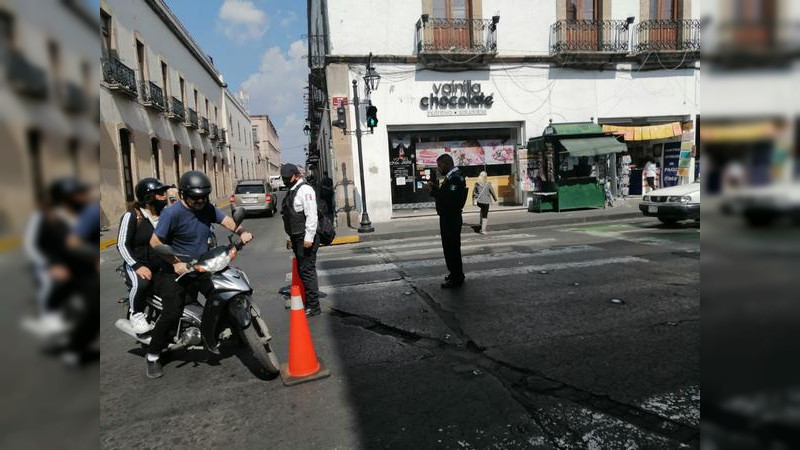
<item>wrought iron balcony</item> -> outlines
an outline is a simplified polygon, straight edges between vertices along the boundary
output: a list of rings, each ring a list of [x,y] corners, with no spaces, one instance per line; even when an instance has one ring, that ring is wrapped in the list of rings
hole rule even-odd
[[[550,54],[577,53],[627,53],[629,49],[629,24],[624,20],[559,20],[551,26],[550,49]]]
[[[111,90],[119,91],[133,97],[137,96],[137,88],[134,70],[124,64],[114,56],[101,59],[102,65],[103,78]]]
[[[198,117],[197,113],[194,109],[188,108],[187,111],[188,111],[187,116],[186,126],[192,128],[198,128]]]
[[[147,107],[149,107],[159,111],[164,111],[166,106],[163,91],[160,87],[151,81],[140,81],[140,88],[143,104]]]
[[[700,51],[700,20],[647,20],[639,23],[636,28],[636,43],[634,47],[636,53],[656,51]]]
[[[203,117],[201,117],[199,121],[200,134],[208,134],[210,130],[209,129],[209,122],[207,118]]]
[[[60,102],[66,112],[71,113],[80,113],[86,111],[88,108],[88,102],[87,97],[83,89],[71,82],[64,82],[59,85],[59,94]]]
[[[219,130],[218,125],[214,124],[211,124],[209,134],[209,138],[212,140],[217,140],[219,137]]]
[[[11,50],[8,55],[7,77],[9,85],[19,94],[34,98],[43,99],[47,97],[48,91],[48,85],[46,72],[42,69],[32,64],[23,54],[16,50]]]
[[[182,102],[174,97],[170,97],[167,112],[167,117],[177,122],[183,122],[185,119],[185,110]]]
[[[422,56],[429,55],[495,55],[497,51],[497,25],[499,21],[499,16],[494,16],[491,20],[471,19],[457,19],[433,18],[425,14],[417,21],[416,26],[417,53]]]

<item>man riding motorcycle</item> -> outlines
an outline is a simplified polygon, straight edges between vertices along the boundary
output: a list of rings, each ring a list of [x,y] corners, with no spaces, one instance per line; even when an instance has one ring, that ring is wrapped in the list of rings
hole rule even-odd
[[[192,298],[199,292],[207,294],[213,287],[207,278],[182,277],[179,281],[175,278],[188,272],[189,268],[185,261],[199,258],[208,248],[208,230],[212,223],[218,223],[229,230],[238,234],[244,244],[252,240],[252,235],[236,225],[235,221],[210,203],[209,196],[212,190],[210,179],[200,171],[189,171],[182,175],[179,182],[179,193],[181,200],[163,211],[150,242],[154,248],[164,244],[170,245],[176,253],[180,254],[183,261],[175,257],[171,262],[173,270],[164,270],[155,275],[155,289],[163,303],[163,311],[151,334],[151,339],[146,357],[148,378],[158,378],[163,376],[163,367],[158,357],[168,344],[170,333],[176,328],[188,298]]]
[[[137,201],[133,208],[125,212],[121,219],[117,243],[118,250],[124,261],[124,268],[130,288],[128,299],[129,307],[129,320],[134,331],[139,334],[146,333],[152,329],[152,325],[148,322],[145,314],[146,298],[152,291],[154,274],[167,265],[162,258],[155,254],[150,245],[150,241],[162,211],[167,206],[166,191],[171,187],[154,178],[144,178],[135,186],[135,193]]]

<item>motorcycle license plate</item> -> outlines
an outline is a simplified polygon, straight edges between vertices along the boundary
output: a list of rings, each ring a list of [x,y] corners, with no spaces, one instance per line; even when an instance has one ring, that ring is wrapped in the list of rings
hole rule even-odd
[[[648,213],[657,213],[658,211],[658,207],[656,206],[649,206],[648,209]]]

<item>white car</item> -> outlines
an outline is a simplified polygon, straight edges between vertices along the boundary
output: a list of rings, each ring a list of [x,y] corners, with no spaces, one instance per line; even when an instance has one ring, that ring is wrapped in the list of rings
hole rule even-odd
[[[662,222],[668,224],[673,224],[681,220],[689,220],[691,219],[699,221],[700,217],[700,193],[701,189],[699,181],[693,183],[654,190],[645,195],[639,207],[645,216],[656,217]]]
[[[279,176],[270,176],[269,180],[271,185],[274,190],[284,190],[286,189],[281,177]]]

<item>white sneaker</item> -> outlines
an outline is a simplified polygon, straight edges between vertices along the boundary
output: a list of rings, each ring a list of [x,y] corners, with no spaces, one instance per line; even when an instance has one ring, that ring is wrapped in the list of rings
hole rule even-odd
[[[57,312],[46,312],[35,318],[31,317],[22,320],[22,326],[30,332],[44,339],[50,339],[67,331],[68,326],[62,315]]]
[[[148,332],[152,330],[153,326],[148,322],[145,313],[134,313],[129,320],[131,324],[134,331],[138,334],[143,334]]]

